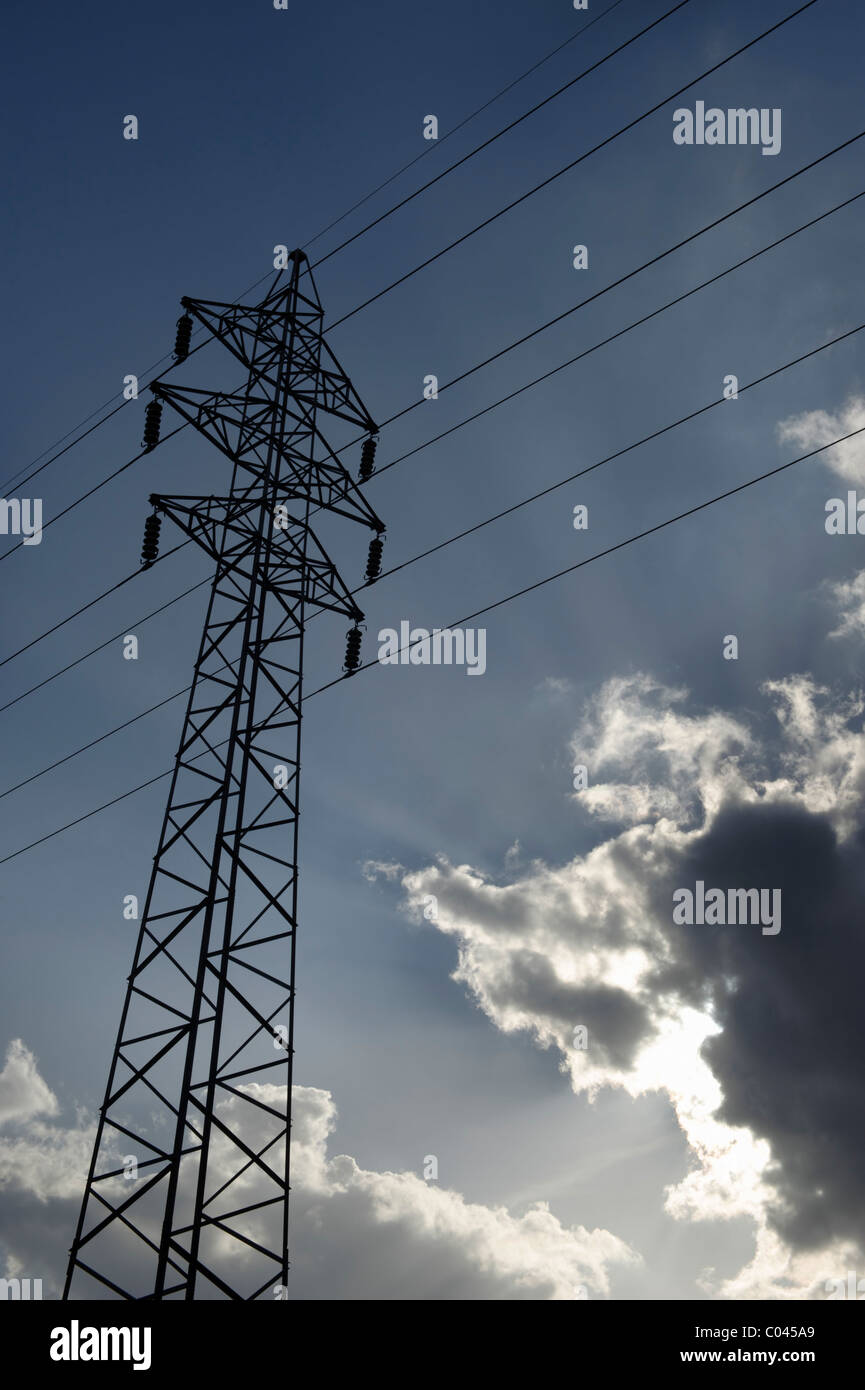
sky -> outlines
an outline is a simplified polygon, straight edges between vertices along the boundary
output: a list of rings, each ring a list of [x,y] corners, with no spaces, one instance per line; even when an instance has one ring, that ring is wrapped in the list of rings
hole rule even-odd
[[[690,3],[314,271],[332,347],[376,420],[418,406],[382,432],[377,461],[384,466],[578,354],[581,360],[416,453],[369,483],[369,500],[386,523],[385,570],[711,404],[713,408],[381,581],[364,595],[366,661],[386,628],[456,626],[485,629],[486,667],[378,664],[314,697],[305,709],[296,1051],[296,1183],[290,1299],[814,1299],[865,1263],[860,929],[865,782],[862,679],[865,578],[859,535],[827,532],[827,502],[865,488],[863,434],[467,622],[476,611],[865,425],[861,201],[852,203],[631,330],[628,326],[862,191],[862,144],[853,144],[445,391],[443,385],[862,131],[861,5],[821,0],[676,99],[669,96],[797,8],[792,1]],[[124,9],[95,0],[85,11],[12,3],[5,103],[6,290],[4,498],[40,497],[46,525],[38,546],[3,537],[2,661],[136,569],[149,493],[224,492],[228,462],[185,430],[61,517],[69,505],[139,451],[145,392],[21,488],[27,466],[171,350],[181,295],[230,302],[273,271],[274,246],[303,247],[315,261],[662,14],[674,1],[631,0],[578,13],[569,0],[275,8],[265,1]],[[135,943],[122,899],[144,892],[167,789],[161,781],[20,854],[16,852],[171,766],[183,716],[177,699],[67,762],[67,755],[188,685],[204,615],[206,586],[146,622],[143,617],[209,575],[207,557],[187,546],[0,667],[3,705],[107,641],[105,647],[2,712],[3,788],[43,774],[0,800],[3,823],[0,1073],[0,1264],[58,1296]],[[780,110],[781,148],[674,143],[676,109]],[[781,891],[781,926],[674,922],[674,893],[696,886]],[[357,306],[660,102],[659,110],[356,314]],[[341,674],[345,624],[327,617],[308,642],[307,689]],[[176,372],[177,381],[214,389],[239,378],[213,343]],[[352,539],[335,558],[352,588],[362,580],[364,542]],[[123,660],[123,635],[139,636],[138,660]]]

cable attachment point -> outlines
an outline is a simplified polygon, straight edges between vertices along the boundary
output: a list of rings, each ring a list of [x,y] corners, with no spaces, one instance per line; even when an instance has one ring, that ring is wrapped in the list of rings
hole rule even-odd
[[[374,462],[378,439],[377,434],[371,434],[363,443],[361,453],[361,460],[359,474],[359,482],[366,482],[372,475],[374,471]]]
[[[186,359],[189,353],[193,323],[192,318],[188,313],[184,313],[176,322],[176,335],[174,349],[175,363],[181,363]]]
[[[149,402],[146,408],[142,446],[149,451],[159,443],[160,435],[160,429],[163,406],[161,401],[154,399]]]
[[[372,583],[378,578],[381,572],[383,549],[384,542],[381,536],[377,536],[370,542],[365,574],[366,583]]]
[[[344,665],[344,670],[348,676],[359,668],[362,637],[361,629],[356,625],[348,631],[346,639],[346,649]]]
[[[160,532],[163,519],[154,511],[145,521],[143,542],[141,552],[141,563],[143,568],[149,568],[158,557]]]

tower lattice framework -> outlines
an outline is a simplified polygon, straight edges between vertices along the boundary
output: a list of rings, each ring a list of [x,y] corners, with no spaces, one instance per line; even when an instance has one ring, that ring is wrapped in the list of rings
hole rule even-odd
[[[303,253],[293,252],[288,270],[255,307],[184,299],[186,311],[247,367],[245,388],[232,394],[158,383],[152,390],[232,461],[232,479],[227,496],[152,496],[156,514],[171,519],[215,564],[204,627],[140,926],[63,1297],[269,1299],[285,1295],[288,1278],[288,1220],[297,910],[300,746],[305,624],[313,613],[330,610],[356,625],[363,616],[312,527],[315,513],[332,512],[382,534],[383,525],[320,431],[322,417],[334,417],[373,436],[376,427],[322,334],[323,310]]]

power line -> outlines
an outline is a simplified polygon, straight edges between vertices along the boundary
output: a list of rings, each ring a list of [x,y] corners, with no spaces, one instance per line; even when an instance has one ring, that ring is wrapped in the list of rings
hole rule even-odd
[[[21,693],[0,707],[0,714],[27,697],[91,657],[97,654],[132,630],[139,628],[152,618],[160,614],[196,590],[211,582],[211,576],[205,578],[137,620],[127,623],[119,632],[53,673],[27,690]],[[92,601],[91,606],[99,599]]]
[[[328,232],[421,160],[428,156],[434,149],[440,149],[444,142],[462,129],[484,111],[596,24],[608,16],[622,4],[624,0],[614,0],[613,4],[585,24],[573,34],[481,105],[440,136],[435,142],[428,142],[424,149],[311,238],[301,244],[305,251]]]
[[[769,28],[685,85],[665,98],[654,106],[601,142],[512,202],[462,235],[455,241],[446,246],[397,279],[373,296],[354,308],[341,318],[329,325],[329,329],[335,328],[412,277],[430,264],[439,259],[503,215],[531,197],[536,193],[556,180],[598,151],[606,146],[656,112],[663,106],[695,85],[709,75],[713,73],[761,41],[766,37],[815,4],[818,0],[807,0],[805,3]],[[244,296],[268,278],[269,271],[245,291]],[[22,482],[28,481],[50,463],[54,459],[50,459]],[[404,204],[400,203],[390,210],[389,214]],[[210,338],[206,338],[202,343],[198,344],[196,350],[207,342]],[[60,453],[64,453],[74,445],[70,444]],[[378,223],[370,223],[366,230]],[[153,379],[158,380],[167,373],[163,372],[160,377]],[[688,0],[680,0],[680,3],[688,3]],[[311,268],[322,263],[318,261]],[[379,218],[377,222],[383,220]]]
[[[377,477],[410,457],[496,409],[506,403],[621,337],[753,261],[865,196],[865,189],[856,194],[739,261],[614,333],[600,340],[569,359],[501,397],[496,401],[389,462],[378,467],[372,477]]]
[[[865,137],[865,128],[852,137],[721,216],[717,218],[569,308],[519,338],[438,388],[439,395],[533,338],[587,306],[723,223],[841,151]],[[382,428],[394,422],[425,402],[415,401],[409,406],[382,422]],[[813,224],[807,223],[791,236]],[[834,212],[847,204],[843,203],[830,211]],[[773,249],[780,241],[764,249]],[[747,262],[742,261],[733,269]]]
[[[102,742],[117,733],[129,727],[141,719],[170,703],[192,687],[187,686],[183,690],[176,692],[128,719],[121,724],[102,734],[70,753],[58,759],[53,763],[51,767],[59,767]],[[51,769],[47,767],[0,793],[0,799],[28,785]]]
[[[437,143],[439,147],[449,136],[454,134],[511,89],[576,39],[579,36],[608,15],[621,4],[624,0],[614,0],[613,4],[606,10],[584,25],[566,40],[537,62],[506,86],[493,97],[479,107],[472,113],[466,117],[442,137]],[[306,242],[301,244],[305,247],[310,246],[362,205],[415,164],[419,160],[432,151],[429,144],[421,153],[393,174],[386,180],[368,193],[360,200],[332,222],[322,229]],[[74,440],[69,443],[51,458],[42,463],[20,481],[22,486],[28,482],[45,468],[61,457],[78,443],[87,437],[102,424],[106,422],[122,409],[128,402],[125,398],[106,415]],[[4,491],[13,483],[17,481],[26,469],[38,463],[45,455],[68,439],[69,435],[89,422],[95,415],[109,407],[115,399],[117,392],[101,406],[92,412],[52,445],[48,447],[27,465],[10,478],[2,485]],[[526,113],[517,120],[493,136],[481,146],[474,153],[478,152],[521,121],[575,83],[601,63],[607,61],[605,57],[584,73],[575,78],[543,101],[531,111]],[[149,366],[144,373],[138,373],[139,377],[146,376],[156,368],[160,367],[163,363],[168,362],[169,364],[164,371],[147,383],[148,387],[154,381],[160,380],[175,365],[172,353],[166,353]],[[244,290],[241,294],[238,301],[255,289],[271,276],[269,271]],[[191,356],[193,352],[206,345],[212,339],[209,333],[187,356]],[[613,56],[635,40],[631,39],[607,57]],[[344,248],[340,247],[328,253],[324,259],[328,259],[338,251]],[[391,214],[387,212],[377,219],[377,223]],[[647,28],[634,37],[636,39],[649,30]],[[200,326],[195,328],[194,332],[198,335],[201,331]],[[473,156],[469,155],[458,163],[462,163]],[[689,3],[689,0],[681,0],[681,4]],[[661,23],[660,19],[654,23]],[[396,207],[390,211],[397,211]],[[649,29],[655,26],[650,24]],[[451,171],[446,169],[445,174]],[[397,207],[403,206],[402,202]],[[666,14],[660,18],[666,18]],[[442,174],[439,178],[446,176]],[[677,5],[675,9],[681,7]],[[458,167],[454,164],[453,168]],[[412,197],[417,195],[413,193]]]
[[[173,769],[169,769],[140,784],[110,801],[55,830],[1,860],[0,864],[8,861],[84,821],[142,790],[171,775]]]
[[[457,169],[561,95],[583,79],[598,69],[685,6],[691,0],[679,0],[674,6],[621,44],[599,59],[479,145],[373,220],[312,264],[311,268],[315,269],[337,254]]]
[[[420,444],[386,464],[379,467],[372,477],[378,477],[383,473],[487,414],[586,357],[678,304],[770,251],[851,204],[865,195],[865,189],[814,218],[766,246],[753,253],[680,295],[668,301],[663,305],[596,343],[518,388],[514,389],[490,404]],[[13,659],[52,633],[87,609],[111,594],[120,584],[112,587],[23,647],[0,662],[0,667]],[[384,427],[425,402],[416,401],[382,423]],[[441,387],[440,392],[445,390],[457,380],[461,380],[486,363],[482,363],[477,367]],[[161,558],[165,558],[190,542],[185,541]],[[119,583],[124,584],[141,570],[136,570]],[[339,453],[356,444],[356,440],[334,452]],[[186,428],[182,424],[178,429]],[[583,305],[579,304],[574,309]]]
[[[73,501],[45,523],[42,528],[43,532],[51,525],[56,523],[105,486],[123,473],[135,463],[153,451],[151,447],[144,447],[134,456],[103,479]],[[23,540],[18,542],[0,555],[0,564],[24,545]],[[173,437],[186,427],[185,422],[164,436],[160,442],[164,442]]]
[[[0,660],[0,667],[5,665],[31,648],[83,613],[108,597],[142,572],[140,567],[97,596],[8,656]],[[160,560],[166,559],[189,543],[185,541],[164,553]]]
[[[58,452],[37,467],[24,478],[20,482],[19,486],[23,486],[49,466],[86,438],[120,411],[123,407],[129,403],[126,399],[124,399],[100,420],[74,439]],[[175,364],[172,359],[171,365],[158,375],[152,378],[151,381],[145,384],[145,389],[155,382],[161,380]],[[187,354],[187,358],[191,356],[210,341],[209,337],[190,349]],[[16,474],[14,477],[9,479],[3,486],[4,492],[8,487],[10,482],[15,482],[18,478],[20,474]],[[158,360],[152,366],[157,366],[168,358],[173,356],[170,352]],[[91,412],[91,416],[87,417],[88,421],[97,412]],[[148,371],[153,369],[150,367]],[[106,404],[110,404],[109,400]]]
[[[678,427],[725,403],[724,398],[715,398],[707,404],[644,436],[639,440],[548,486],[411,558],[382,572],[376,583],[459,540],[464,538],[577,480],[649,442],[654,441]],[[739,397],[749,390],[767,381],[865,329],[865,322],[852,329],[738,388]]]
[[[600,551],[444,626],[442,630],[457,628],[594,562],[620,550],[751,487],[865,432],[864,426],[765,472]],[[13,852],[0,860],[1,865],[83,822],[170,775],[174,769],[168,769]],[[304,697],[304,702],[343,682],[347,677],[341,676],[324,684]],[[377,660],[361,664],[353,674],[379,665]],[[397,649],[395,655],[419,645],[424,638]],[[213,747],[220,747],[230,740],[224,740]]]
[[[48,446],[29,463],[25,465],[5,481],[2,487],[4,494],[27,470],[37,464],[45,455],[68,439],[70,435],[87,423],[96,415],[110,406],[118,393],[114,392],[108,401],[95,409],[86,417],[52,444]],[[105,423],[128,402],[124,399],[106,416],[70,443],[67,447],[29,474],[23,479],[23,483],[28,482],[46,467],[84,439],[102,424]]]
[[[780,465],[679,513],[620,542],[606,548],[467,615],[448,625],[450,629],[457,628],[508,603],[535,591],[560,578],[651,535],[776,475],[797,464],[864,433],[865,425],[818,448]],[[305,698],[310,699],[346,679],[344,675],[314,690]],[[361,664],[353,674],[380,664],[377,660]],[[397,649],[395,655],[419,645],[424,638]]]
[[[807,0],[804,4],[686,84],[670,94],[643,113],[514,200],[426,259],[328,326],[331,331],[429,266],[541,190],[547,187],[590,157],[638,125],[672,101],[783,26],[819,1]]]
[[[864,138],[865,130],[862,130],[724,214],[718,217],[581,301],[547,321],[449,381],[439,388],[439,395],[477,372],[603,296],[730,219]],[[44,524],[43,531],[151,451],[147,447]],[[425,403],[421,400],[416,400],[382,422],[381,429],[393,423]],[[23,539],[0,555],[0,562],[23,546]],[[164,442],[186,428],[188,422],[183,422],[159,442]],[[334,452],[340,454],[358,442],[354,439]]]
[[[378,583],[394,574],[542,498],[658,438],[725,403],[724,398],[713,400],[617,451],[533,494],[382,573],[374,583]],[[192,686],[186,686],[63,757],[0,793],[2,799],[75,757],[188,692]],[[862,331],[865,327],[864,323],[820,345],[738,388],[739,396]],[[366,583],[351,591],[352,597],[373,586]],[[206,580],[193,587],[201,587]]]

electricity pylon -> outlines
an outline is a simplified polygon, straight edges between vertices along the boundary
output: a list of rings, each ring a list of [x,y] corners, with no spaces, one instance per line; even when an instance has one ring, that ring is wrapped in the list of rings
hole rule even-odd
[[[115,1296],[128,1299],[269,1299],[286,1296],[298,870],[299,785],[304,629],[310,615],[327,609],[352,621],[345,670],[358,666],[360,611],[311,526],[312,512],[332,512],[372,529],[379,557],[383,525],[320,432],[320,417],[332,416],[366,432],[362,478],[370,475],[375,424],[322,336],[323,309],[302,252],[293,252],[287,284],[281,274],[260,304],[250,307],[186,298],[174,355],[187,356],[192,317],[247,366],[247,383],[235,394],[156,383],[144,440],[155,444],[163,401],[169,404],[233,462],[230,492],[223,496],[154,496],[142,558],[153,561],[160,517],[170,517],[216,563],[207,614],[146,898],[63,1297]]]

